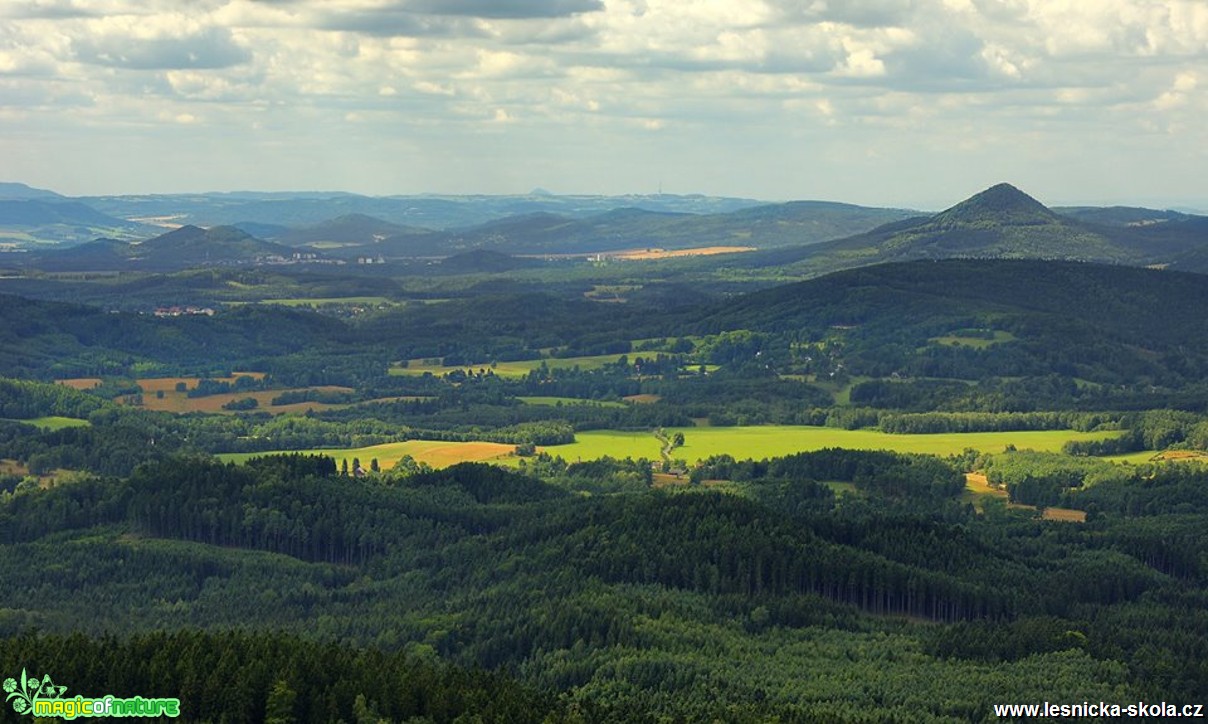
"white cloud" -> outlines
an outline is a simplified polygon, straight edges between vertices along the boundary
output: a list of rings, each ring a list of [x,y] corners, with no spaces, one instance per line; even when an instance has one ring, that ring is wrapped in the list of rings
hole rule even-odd
[[[470,135],[497,125],[531,167],[568,174],[562,183],[534,177],[528,184],[575,188],[589,149],[604,144],[613,152],[592,156],[594,184],[630,177],[623,164],[684,165],[693,180],[730,192],[784,197],[800,193],[742,190],[740,183],[761,183],[760,164],[780,165],[787,157],[830,158],[844,150],[870,163],[902,166],[916,149],[972,154],[978,163],[1014,166],[1012,144],[1061,147],[1064,152],[1135,154],[1136,163],[1183,168],[1184,157],[1141,140],[1141,134],[1181,139],[1182,147],[1208,147],[1208,134],[1196,120],[1205,109],[1203,71],[1208,54],[1208,2],[1187,0],[608,0],[38,0],[0,7],[0,156],[15,148],[6,138],[42,139],[50,161],[66,137],[129,127],[156,133],[224,133],[223,140],[186,167],[223,166],[222,154],[242,156],[330,144],[397,143],[400,135],[414,134],[413,154],[448,154]],[[493,152],[443,165],[435,159],[423,181],[492,178]],[[396,191],[397,176],[361,169],[355,178],[380,191]],[[703,148],[720,162],[714,177],[694,153]],[[839,164],[827,178],[861,189]],[[1188,174],[1167,174],[1202,188],[1208,181]],[[284,175],[277,185],[293,185],[306,178]]]

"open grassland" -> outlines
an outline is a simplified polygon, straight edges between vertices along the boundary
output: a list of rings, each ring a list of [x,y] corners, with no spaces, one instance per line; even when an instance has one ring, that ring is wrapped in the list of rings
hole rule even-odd
[[[185,389],[190,390],[195,389],[202,378],[196,377],[166,377],[162,378],[141,378],[135,381],[144,393],[155,393],[159,391],[174,392],[179,383],[184,383]],[[231,376],[210,378],[220,382],[234,383],[238,377],[250,377],[257,380],[265,378],[265,372],[233,372]]]
[[[87,420],[76,418],[57,416],[46,416],[36,418],[17,420],[19,422],[35,426],[44,430],[48,430],[53,431],[73,427],[87,427],[91,425]]]
[[[488,370],[501,377],[510,378],[517,378],[525,376],[545,363],[549,369],[570,369],[576,366],[585,371],[599,369],[608,364],[613,364],[623,355],[619,354],[560,358],[544,358],[540,359],[455,366],[444,366],[439,360],[425,359],[409,360],[405,367],[397,365],[389,369],[390,375],[410,375],[421,376],[428,373],[439,377],[458,370],[473,374]]]
[[[90,390],[100,386],[103,382],[102,378],[72,378],[68,379],[62,379],[56,380],[56,383],[70,387],[77,390]]]
[[[377,306],[394,304],[393,302],[385,297],[377,296],[354,296],[350,297],[312,298],[266,299],[259,303],[291,307],[318,307],[336,305]]]
[[[956,333],[950,335],[932,338],[928,341],[943,346],[960,346],[983,349],[999,344],[1012,341],[1016,339],[1015,335],[1001,330],[993,330],[992,337],[966,336]]]
[[[351,388],[335,386],[324,386],[311,388],[270,390],[228,393],[192,398],[188,398],[187,393],[165,392],[162,398],[155,395],[143,395],[143,407],[150,410],[180,413],[199,412],[221,414],[235,414],[231,411],[224,410],[223,406],[237,400],[252,398],[257,400],[258,406],[252,410],[274,414],[302,413],[311,410],[322,410],[347,406],[308,401],[276,406],[271,405],[271,400],[287,392],[310,390],[329,392],[350,392]]]
[[[1121,464],[1139,465],[1148,463],[1169,462],[1208,462],[1208,453],[1194,450],[1174,450],[1160,451],[1149,450],[1137,452],[1103,457],[1102,459]]]
[[[685,445],[672,451],[671,456],[691,463],[714,455],[729,454],[737,459],[774,457],[832,447],[891,450],[898,452],[944,455],[959,453],[967,447],[993,453],[1002,452],[1009,444],[1021,449],[1056,452],[1068,441],[1101,440],[1120,434],[1115,432],[1037,431],[969,433],[925,435],[888,434],[873,430],[845,430],[821,426],[758,426],[667,429],[669,437],[681,431],[685,438]],[[550,454],[559,455],[569,461],[597,459],[604,456],[659,459],[659,442],[650,432],[588,431],[577,433],[575,443],[544,448]]]
[[[28,474],[28,468],[19,461],[11,459],[0,459],[0,475],[19,475],[23,476]]]
[[[425,463],[435,468],[443,468],[462,462],[478,462],[500,459],[513,454],[515,446],[506,444],[485,442],[453,442],[412,440],[357,448],[329,449],[314,449],[298,451],[284,451],[226,454],[217,456],[224,461],[241,463],[251,458],[267,455],[293,453],[326,455],[335,459],[338,468],[346,460],[351,468],[354,458],[358,460],[363,468],[368,469],[372,459],[377,459],[381,468],[388,471],[399,460],[408,455],[419,462]]]
[[[2,420],[21,423],[35,426],[43,430],[53,431],[73,427],[87,427],[91,424],[86,420],[76,418],[57,416],[46,416],[44,417],[22,419],[0,418]]]
[[[78,479],[80,473],[66,469],[58,468],[36,476],[40,488],[49,488],[60,482],[65,480]],[[26,465],[16,460],[8,459],[0,459],[0,475],[14,475],[24,477],[30,475],[30,470]]]
[[[322,410],[348,406],[308,401],[276,406],[271,405],[271,400],[287,392],[310,390],[325,392],[352,392],[352,388],[336,386],[322,386],[309,388],[248,391],[227,393],[190,398],[187,393],[176,390],[177,383],[184,382],[188,390],[196,387],[198,378],[160,378],[137,380],[144,393],[142,397],[143,407],[150,410],[179,413],[199,412],[225,414],[233,412],[222,409],[223,405],[247,398],[257,399],[258,405],[254,410],[277,414],[300,413],[310,410]],[[233,381],[233,378],[224,378],[224,381]]]
[[[626,402],[637,404],[652,404],[661,400],[661,396],[656,394],[643,393],[641,394],[630,395],[623,398]]]
[[[1086,520],[1086,511],[1052,507],[1044,508],[1044,510],[1041,517],[1046,520],[1061,522],[1071,522],[1084,523]],[[1014,508],[1029,509],[1035,510],[1034,506],[1012,504],[1008,507]]]
[[[625,407],[624,403],[613,401],[605,401],[566,397],[544,396],[523,396],[516,398],[529,405],[548,406],[571,405],[583,405],[603,407],[620,408]]]

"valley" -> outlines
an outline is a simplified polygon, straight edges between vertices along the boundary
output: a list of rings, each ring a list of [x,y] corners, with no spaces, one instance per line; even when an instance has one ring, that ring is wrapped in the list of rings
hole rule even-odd
[[[133,238],[40,243],[14,260],[0,294],[0,634],[4,664],[94,683],[101,639],[117,652],[153,645],[176,656],[112,663],[128,682],[178,693],[199,720],[259,721],[291,691],[294,720],[483,720],[608,721],[994,721],[993,704],[1029,700],[1202,699],[1206,693],[1208,473],[1208,279],[1194,263],[1208,245],[1196,215],[1134,208],[1050,208],[1002,183],[936,214],[818,202],[767,203],[722,197],[188,197],[92,197],[96,213],[173,224]],[[225,690],[209,670],[247,683]]]

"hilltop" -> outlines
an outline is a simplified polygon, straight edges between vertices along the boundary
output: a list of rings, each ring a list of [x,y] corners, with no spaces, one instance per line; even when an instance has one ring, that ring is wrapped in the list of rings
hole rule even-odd
[[[964,256],[1109,261],[1125,262],[1135,259],[1133,251],[1088,227],[1055,213],[1030,196],[1005,182],[985,190],[929,218],[907,228],[885,228],[828,245],[824,252],[839,253],[851,250],[874,250],[878,261]]]

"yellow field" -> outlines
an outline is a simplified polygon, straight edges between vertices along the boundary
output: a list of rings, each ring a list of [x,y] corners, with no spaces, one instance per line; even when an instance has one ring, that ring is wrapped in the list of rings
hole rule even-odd
[[[685,446],[673,450],[672,457],[692,463],[712,455],[729,454],[738,459],[775,457],[832,447],[940,455],[956,454],[968,447],[991,453],[1001,452],[1010,444],[1021,450],[1056,452],[1069,440],[1101,440],[1120,434],[1116,432],[1038,431],[962,433],[914,435],[889,434],[874,430],[847,430],[825,427],[763,425],[755,426],[667,428],[668,436],[681,431],[685,437]],[[658,459],[660,443],[649,431],[592,430],[576,433],[576,442],[545,448],[550,454],[561,456],[568,461],[597,459],[604,456]]]
[[[187,390],[195,389],[202,378],[196,377],[168,377],[164,378],[143,378],[135,381],[144,392],[153,394],[158,391],[174,392],[178,383],[184,382]],[[265,378],[265,372],[234,372],[230,377],[218,378],[207,378],[222,382],[234,383],[237,377],[250,377],[257,380]]]
[[[756,247],[744,246],[711,246],[698,248],[671,250],[656,248],[624,251],[615,253],[605,253],[601,256],[626,260],[642,260],[676,258],[698,256],[704,256],[755,251]]]
[[[303,454],[320,454],[334,458],[338,468],[346,459],[350,466],[356,457],[367,470],[371,460],[376,458],[382,470],[388,470],[407,454],[419,462],[425,463],[435,468],[443,468],[462,462],[479,462],[499,459],[513,455],[515,445],[485,442],[453,442],[412,440],[350,449],[318,449],[253,453],[239,453],[219,455],[220,460],[241,463],[251,458],[267,455],[299,452]]]
[[[627,396],[623,398],[626,402],[638,404],[649,404],[657,402],[662,399],[660,395],[646,393],[648,394],[639,394]]]
[[[191,398],[184,392],[176,391],[176,385],[183,381],[188,389],[196,388],[199,378],[158,378],[137,380],[143,392],[143,407],[150,410],[179,413],[200,412],[222,414],[235,414],[231,411],[223,410],[222,406],[238,399],[255,398],[260,404],[255,410],[276,414],[301,413],[310,410],[322,410],[345,406],[310,401],[278,406],[269,405],[272,399],[286,392],[299,390],[288,390],[284,389],[237,392]],[[324,386],[309,388],[300,388],[326,392],[352,392],[351,388],[336,386]],[[225,378],[221,381],[231,382],[235,378]],[[254,373],[262,378],[264,373]],[[162,398],[158,396],[159,391],[163,393]]]
[[[966,473],[966,490],[975,495],[997,497],[1006,499],[1009,496],[1005,490],[990,485],[985,474],[981,473]]]
[[[1004,499],[1008,498],[1008,493],[1003,489],[990,485],[986,476],[981,473],[966,473],[966,493],[963,499],[973,503],[980,513],[982,509],[981,500],[987,497]],[[1085,511],[1053,507],[1045,508],[1042,519],[1061,522],[1085,522],[1086,516]],[[1008,503],[1008,508],[1035,511],[1035,506],[1013,503]]]

